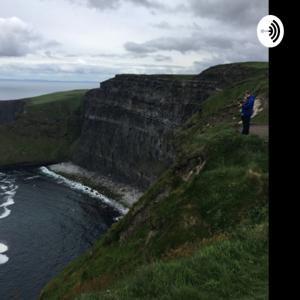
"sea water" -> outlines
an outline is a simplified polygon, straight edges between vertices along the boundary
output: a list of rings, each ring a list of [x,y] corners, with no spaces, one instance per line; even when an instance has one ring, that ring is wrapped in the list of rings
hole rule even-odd
[[[99,83],[95,82],[75,82],[53,81],[45,81],[23,80],[0,80],[0,100],[11,100],[20,99],[37,96],[50,93],[64,91],[82,89],[91,89],[99,87]]]
[[[96,240],[119,218],[124,214],[127,210],[112,200],[83,185],[66,179],[50,171],[46,167],[37,169],[0,172],[0,300],[6,300],[17,299],[32,300],[37,298],[44,285],[73,259],[91,247]]]

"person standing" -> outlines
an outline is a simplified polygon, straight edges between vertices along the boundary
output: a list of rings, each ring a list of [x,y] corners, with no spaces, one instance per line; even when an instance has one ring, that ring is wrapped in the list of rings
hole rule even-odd
[[[242,123],[243,125],[242,134],[248,135],[249,134],[250,124],[251,117],[253,113],[253,110],[255,98],[253,95],[251,95],[250,91],[246,91],[245,94],[244,100],[242,104],[241,115]]]

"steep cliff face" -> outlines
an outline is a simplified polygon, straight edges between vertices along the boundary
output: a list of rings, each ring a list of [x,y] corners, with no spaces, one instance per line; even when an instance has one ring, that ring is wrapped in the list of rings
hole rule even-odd
[[[200,109],[200,104],[217,88],[211,81],[199,80],[194,76],[172,76],[118,75],[114,78],[101,83],[101,88],[89,91],[85,97],[85,120],[78,148],[74,156],[75,162],[92,170],[105,173],[139,186],[147,186],[154,181],[157,177],[173,160],[172,139],[174,130],[196,112]]]
[[[268,292],[268,259],[267,255],[268,243],[267,235],[268,229],[268,142],[254,135],[246,136],[238,132],[239,101],[243,98],[245,90],[250,90],[268,103],[268,64],[258,63],[248,63],[211,68],[200,75],[204,81],[200,81],[197,86],[211,85],[205,92],[218,88],[218,92],[207,99],[201,105],[201,112],[194,115],[173,134],[176,151],[174,163],[151,186],[125,216],[108,231],[105,236],[83,255],[75,260],[43,289],[40,299],[104,299],[108,300],[127,299],[266,299]],[[86,104],[87,112],[100,114],[108,98],[106,89],[102,86],[103,90],[93,91],[94,99],[87,95]],[[125,97],[118,98],[119,87],[115,85],[115,105],[120,105],[128,102]],[[131,159],[125,144],[124,145],[124,159]],[[266,119],[263,111],[258,114],[261,122]],[[86,114],[85,126],[93,125]],[[115,140],[111,139],[108,147],[114,148]],[[180,95],[186,101],[188,96],[186,91]],[[100,123],[99,128],[104,125],[109,131],[109,123]],[[112,121],[117,121],[116,116],[109,115]],[[91,135],[95,140],[96,146],[97,134]],[[134,123],[128,116],[128,124]],[[143,91],[149,93],[149,90],[145,87]],[[142,106],[140,114],[145,113]],[[116,83],[114,78],[109,84]],[[85,132],[93,129],[86,127]],[[236,278],[243,278],[238,283]],[[175,123],[174,118],[167,117]],[[126,118],[120,115],[121,120]],[[249,77],[242,75],[248,73]]]
[[[225,88],[261,73],[267,73],[266,68],[259,63],[244,63],[221,65],[212,67],[197,75],[118,75],[114,78],[101,83],[101,88],[92,90],[86,93],[82,108],[82,96],[86,91],[52,94],[25,101],[0,101],[0,166],[6,166],[24,164],[32,165],[71,160],[87,169],[141,187],[148,187],[173,161],[175,156],[173,139],[174,131],[196,112],[201,110],[202,103],[212,95],[219,92]]]
[[[174,130],[183,123],[192,115],[201,109],[201,103],[213,93],[237,81],[247,77],[253,72],[253,68],[241,67],[237,65],[224,65],[211,68],[196,76],[164,75],[118,75],[114,78],[101,83],[101,87],[88,92],[85,97],[85,119],[78,148],[75,152],[74,157],[75,163],[94,171],[100,172],[131,183],[135,185],[145,187],[152,183],[163,170],[172,163],[174,156],[173,145],[172,141]]]

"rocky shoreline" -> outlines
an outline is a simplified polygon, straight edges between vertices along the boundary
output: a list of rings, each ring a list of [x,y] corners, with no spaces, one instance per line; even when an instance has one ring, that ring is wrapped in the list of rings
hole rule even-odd
[[[107,176],[104,176],[81,167],[70,162],[62,162],[64,163],[55,164],[48,166],[50,170],[65,177],[76,181],[86,185],[92,188],[108,197],[110,197],[118,201],[123,205],[129,208],[142,196],[143,190],[139,189],[128,184],[123,183],[113,180]]]

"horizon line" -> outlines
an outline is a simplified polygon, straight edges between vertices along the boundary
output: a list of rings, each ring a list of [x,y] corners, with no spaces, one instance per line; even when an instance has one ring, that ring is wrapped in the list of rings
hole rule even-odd
[[[39,79],[23,79],[7,78],[0,78],[1,81],[32,81],[49,82],[65,82],[80,83],[98,83],[101,81],[95,81],[81,80],[83,81],[75,80],[55,80]]]

